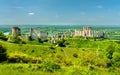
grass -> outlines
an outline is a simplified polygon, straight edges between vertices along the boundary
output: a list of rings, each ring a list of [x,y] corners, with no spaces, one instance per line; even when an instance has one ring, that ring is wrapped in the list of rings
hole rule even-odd
[[[104,58],[104,49],[110,44],[114,45],[119,47],[120,45],[114,42],[108,40],[98,41],[92,41],[88,40],[88,41],[77,39],[71,38],[73,39],[66,39],[66,42],[70,44],[66,45],[68,47],[58,47],[51,45],[47,43],[43,44],[45,45],[39,44],[40,45],[24,44],[19,44],[9,43],[4,41],[0,41],[0,42],[7,50],[7,54],[9,55],[10,53],[19,52],[26,54],[30,56],[37,57],[41,57],[43,61],[39,65],[38,63],[34,64],[30,63],[27,64],[23,63],[3,63],[0,64],[0,75],[36,75],[120,75],[120,68],[115,68],[117,69],[111,68],[109,68],[105,67],[106,62]],[[44,64],[45,62],[46,61],[53,62],[52,64],[57,64],[61,66],[61,68],[62,69],[58,70],[53,69],[53,72],[43,71],[40,66]],[[51,68],[51,64],[50,63],[46,64],[47,67],[43,68],[44,69]],[[96,64],[99,65],[101,66],[96,66]],[[75,55],[77,56],[74,56]]]
[[[39,64],[0,64],[0,75],[4,75],[2,74],[7,75],[119,75],[120,73],[114,72],[108,72],[107,69],[103,68],[99,68],[102,70],[95,70],[91,71],[93,70],[88,70],[88,67],[81,67],[77,66],[71,67],[73,66],[69,67],[62,67],[62,70],[53,72],[53,73],[48,72],[44,72],[40,70],[37,66],[41,65]],[[32,67],[29,66],[32,65]]]

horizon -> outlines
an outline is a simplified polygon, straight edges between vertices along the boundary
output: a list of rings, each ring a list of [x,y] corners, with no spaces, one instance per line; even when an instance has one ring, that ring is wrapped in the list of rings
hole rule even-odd
[[[77,25],[78,24],[74,25],[70,24],[72,25],[68,24],[63,25],[57,24],[55,25],[51,24],[47,25],[49,24],[12,24],[14,25],[10,24],[12,25],[0,25],[0,26],[4,27],[5,26],[15,27],[18,26],[16,27],[27,26],[74,26],[72,27],[77,26],[84,27],[85,26],[98,27],[106,27],[104,28],[108,27],[107,28],[111,27],[115,28],[113,27],[118,27],[119,29],[120,25],[92,25],[88,24],[90,25],[85,24],[81,24]]]
[[[87,0],[51,0],[0,0],[0,25],[99,25],[103,26],[105,25],[110,26],[114,25],[115,26],[119,26],[120,24],[120,9],[119,0],[107,0],[103,1],[99,0],[91,0],[93,1]]]

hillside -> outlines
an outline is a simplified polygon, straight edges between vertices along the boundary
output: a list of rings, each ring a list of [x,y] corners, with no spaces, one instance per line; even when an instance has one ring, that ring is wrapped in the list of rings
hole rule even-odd
[[[89,40],[84,40],[80,38],[67,38],[63,44],[67,47],[63,47],[57,46],[56,45],[45,42],[42,44],[30,44],[33,42],[26,44],[19,44],[11,43],[4,41],[0,41],[1,44],[6,48],[8,57],[6,64],[4,64],[4,68],[1,63],[0,67],[1,66],[0,70],[1,70],[0,74],[1,74],[6,71],[4,70],[6,69],[9,71],[5,73],[7,74],[5,75],[9,75],[9,72],[14,72],[14,75],[19,74],[21,74],[21,71],[23,71],[23,75],[27,74],[26,73],[35,75],[39,74],[54,75],[58,74],[59,75],[63,74],[66,75],[93,75],[91,74],[100,75],[111,75],[115,74],[119,75],[119,70],[120,72],[119,66],[120,64],[118,63],[114,63],[117,62],[119,62],[119,56],[116,57],[116,53],[118,53],[119,55],[120,45],[119,43],[108,40],[97,41]],[[111,57],[114,57],[112,59],[108,57],[107,58],[108,54],[113,56]],[[112,55],[111,52],[110,51],[112,51]],[[12,64],[15,63],[17,64]],[[110,62],[111,60],[112,62]],[[116,61],[114,62],[112,61]]]

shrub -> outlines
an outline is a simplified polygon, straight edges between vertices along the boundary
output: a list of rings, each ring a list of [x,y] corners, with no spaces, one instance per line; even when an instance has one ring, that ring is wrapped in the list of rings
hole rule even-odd
[[[78,58],[78,54],[76,52],[75,54],[74,52],[73,57]]]
[[[0,39],[7,41],[8,38],[1,32],[0,33]]]
[[[2,62],[7,60],[7,55],[6,50],[1,44],[0,47],[0,62]]]
[[[42,65],[42,71],[53,72],[56,70],[57,70],[61,69],[60,65],[57,64],[53,62],[49,61],[44,61]]]
[[[31,60],[32,63],[41,63],[42,61],[43,60],[39,57],[33,57]]]
[[[114,66],[119,67],[120,67],[120,53],[118,52],[114,52],[112,58],[113,56],[112,61],[114,65]]]
[[[57,43],[60,47],[66,47],[64,43],[66,41],[64,40],[57,40],[56,44]]]
[[[27,55],[22,53],[18,53],[17,52],[13,53],[10,53],[8,58],[8,62],[13,63],[21,63],[19,62],[23,63],[27,63],[30,62],[30,57]]]
[[[94,70],[95,68],[95,66],[93,65],[89,65],[88,68],[90,71]]]
[[[32,57],[27,55],[27,54],[15,52],[16,53],[10,53],[8,58],[8,62],[13,63],[41,63],[42,61],[43,60],[39,57]]]
[[[72,61],[69,59],[64,59],[63,62],[65,66],[69,66],[72,65]]]
[[[107,64],[106,63],[104,58],[99,59],[101,58],[98,59],[96,60],[94,65],[100,67],[106,67]]]
[[[96,54],[94,52],[90,51],[82,53],[85,54],[81,57],[81,61],[82,65],[88,66],[89,64],[94,65],[96,62],[97,57],[98,58]]]
[[[21,39],[17,36],[10,36],[9,38],[9,42],[14,43],[21,43]]]
[[[107,46],[105,50],[105,55],[108,59],[112,59],[112,56],[115,50],[115,46],[111,44]]]

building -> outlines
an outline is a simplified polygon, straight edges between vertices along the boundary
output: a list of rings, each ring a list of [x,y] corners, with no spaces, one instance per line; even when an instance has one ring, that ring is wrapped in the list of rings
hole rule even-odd
[[[83,26],[83,30],[75,30],[74,35],[74,36],[78,36],[91,37],[97,37],[108,38],[108,34],[107,36],[106,32],[102,31],[95,31],[91,29],[93,28],[89,26],[85,26],[84,28]]]
[[[36,39],[40,38],[42,40],[40,41],[44,41],[47,40],[48,34],[48,32],[41,31],[31,28],[30,30],[30,34],[28,35],[32,38],[30,39]]]
[[[12,27],[12,35],[17,36],[21,36],[21,32],[20,28],[16,27]]]
[[[93,34],[92,27],[88,26],[83,27],[83,30],[75,30],[74,35],[75,36],[89,36],[89,37],[93,36]]]

